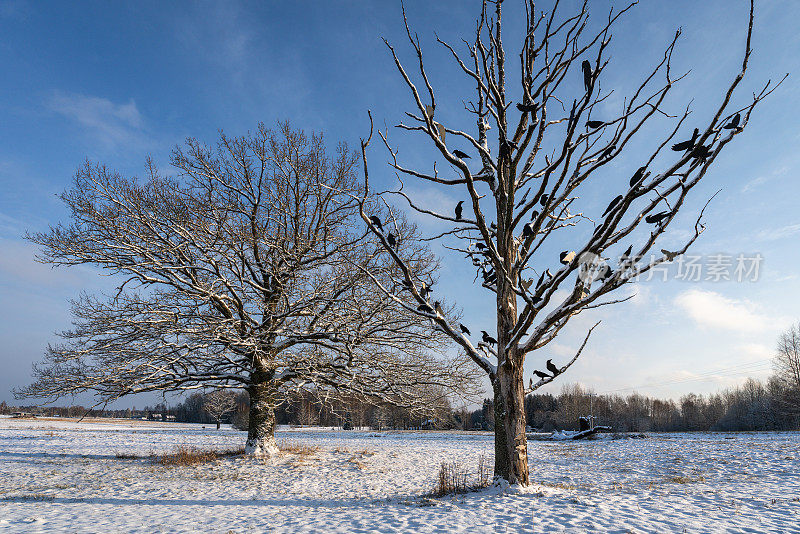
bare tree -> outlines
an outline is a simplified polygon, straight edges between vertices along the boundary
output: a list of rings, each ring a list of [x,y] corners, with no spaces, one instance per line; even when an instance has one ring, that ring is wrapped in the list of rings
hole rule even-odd
[[[74,221],[28,237],[43,248],[39,260],[56,266],[87,265],[97,267],[123,281],[113,296],[82,296],[73,303],[74,328],[61,334],[65,343],[49,347],[44,364],[34,365],[35,383],[16,393],[20,396],[53,398],[85,391],[94,392],[103,402],[139,392],[196,390],[205,387],[247,389],[250,400],[247,451],[257,454],[275,453],[275,408],[284,391],[293,388],[313,389],[323,398],[327,390],[348,391],[422,412],[440,395],[474,393],[471,364],[442,355],[444,336],[427,328],[427,320],[396,306],[386,295],[376,292],[365,271],[388,284],[398,271],[361,220],[352,194],[361,193],[355,174],[359,157],[340,144],[334,158],[327,155],[321,136],[307,136],[284,123],[277,132],[260,126],[256,134],[234,138],[223,135],[215,148],[191,139],[170,158],[179,176],[165,177],[150,162],[143,183],[87,163],[76,175],[74,188],[61,195]],[[400,221],[396,227],[398,256],[417,271],[433,278],[436,264],[429,252],[414,239],[415,227]],[[419,396],[420,385],[435,396]]]
[[[800,322],[796,325],[793,325],[785,332],[780,336],[774,361],[776,373],[788,387],[800,390]]]
[[[589,33],[588,0],[576,12],[562,14],[557,0],[549,13],[536,11],[533,1],[520,2],[526,28],[515,50],[519,50],[519,64],[511,69],[503,39],[503,1],[483,0],[474,36],[464,42],[464,53],[436,37],[475,92],[464,108],[475,131],[458,124],[445,124],[436,109],[448,99],[437,94],[417,35],[411,31],[404,9],[405,30],[414,54],[415,74],[405,68],[394,46],[386,42],[399,74],[409,89],[414,108],[396,128],[413,135],[419,134],[432,145],[437,159],[430,170],[405,166],[384,130],[378,132],[390,155],[389,166],[399,175],[400,189],[378,193],[379,198],[389,195],[420,213],[451,226],[448,230],[428,237],[473,263],[476,281],[496,298],[496,334],[463,328],[442,310],[432,308],[416,271],[391,248],[379,226],[369,225],[401,270],[401,284],[410,291],[400,294],[379,282],[382,292],[431,320],[437,329],[447,333],[488,376],[494,391],[495,431],[495,475],[512,483],[529,484],[523,396],[552,381],[578,359],[594,326],[572,358],[541,368],[526,387],[522,369],[527,354],[544,360],[541,350],[580,312],[627,300],[623,298],[603,299],[640,274],[685,252],[704,229],[699,212],[692,234],[679,249],[645,257],[675,218],[690,191],[699,183],[724,148],[747,126],[752,111],[775,87],[769,83],[748,102],[732,110],[732,95],[747,71],[753,22],[752,1],[741,68],[705,124],[690,121],[690,106],[675,116],[665,111],[667,94],[685,76],[672,73],[671,59],[680,31],[665,45],[664,52],[611,116],[610,94],[602,85],[614,24],[637,2],[609,14],[597,32]],[[666,131],[647,154],[633,154],[637,160],[622,184],[602,173],[641,136],[645,123]],[[460,192],[464,201],[449,209],[430,209],[403,189],[405,178],[438,185]],[[602,178],[601,190],[609,191],[602,213],[588,213],[593,204],[581,204],[579,195]],[[370,137],[362,141],[365,181],[369,185],[366,152],[373,136],[371,115]],[[627,248],[613,268],[602,257]],[[362,205],[362,217],[369,224],[366,196]],[[558,258],[546,249],[554,246],[564,250]]]
[[[228,390],[215,390],[203,396],[203,410],[215,421],[217,430],[219,430],[222,418],[226,415],[234,410],[237,406],[236,398],[237,396],[235,392]]]
[[[800,412],[800,322],[796,325],[793,325],[785,332],[779,338],[776,354],[774,358],[775,375],[781,386],[782,393],[779,398],[779,402],[787,412],[794,413]]]

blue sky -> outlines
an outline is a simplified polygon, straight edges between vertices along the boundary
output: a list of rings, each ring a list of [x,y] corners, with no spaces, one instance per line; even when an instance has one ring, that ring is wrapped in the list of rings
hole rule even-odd
[[[380,37],[392,40],[409,66],[412,61],[402,31],[399,2],[29,2],[0,0],[0,277],[0,400],[12,401],[11,388],[30,381],[30,364],[38,359],[55,331],[69,327],[69,297],[109,286],[107,281],[84,269],[54,270],[33,262],[34,248],[22,239],[23,232],[42,230],[68,216],[55,195],[69,186],[73,173],[86,158],[105,163],[125,174],[139,174],[149,154],[164,168],[171,148],[189,135],[213,143],[219,129],[233,135],[287,118],[302,129],[324,131],[331,145],[342,139],[354,146],[367,129],[366,110],[371,109],[378,124],[395,124],[411,102]],[[733,256],[759,253],[764,257],[757,282],[657,280],[637,284],[633,301],[575,319],[556,342],[529,361],[532,370],[547,358],[565,359],[576,349],[590,324],[603,321],[570,374],[549,387],[554,392],[565,382],[577,381],[600,392],[636,387],[639,392],[666,397],[721,389],[748,376],[766,377],[776,336],[800,315],[798,310],[800,243],[798,125],[800,38],[796,31],[800,5],[792,0],[758,2],[752,66],[735,102],[742,104],[761,83],[792,73],[783,86],[758,108],[748,128],[721,157],[694,195],[664,245],[675,245],[692,226],[694,214],[717,189],[723,189],[706,212],[707,230],[691,251],[696,254]],[[675,55],[675,72],[693,69],[668,103],[677,112],[690,100],[700,122],[739,68],[748,6],[741,0],[680,1],[644,2],[624,18],[614,34],[614,61],[603,82],[623,95],[661,53],[677,26],[684,30]],[[477,6],[460,0],[435,2],[406,1],[410,21],[422,40],[433,82],[441,94],[436,118],[469,127],[461,102],[470,97],[471,85],[461,78],[434,39],[434,31],[453,44],[470,34]],[[462,288],[473,279],[462,259],[445,257],[439,293],[462,307],[471,330],[492,329],[491,295],[477,288],[472,296]],[[429,151],[416,139],[392,133],[406,162],[429,166]],[[430,202],[456,204],[460,193],[411,183],[412,190]],[[395,184],[384,163],[388,154],[373,144],[370,172],[380,184]],[[598,186],[595,197],[583,199],[587,210],[602,209],[613,195]],[[611,2],[591,2],[595,21],[601,20]],[[619,173],[638,167],[633,153],[620,161]],[[121,401],[120,406],[143,405],[149,398]],[[521,22],[508,15],[508,30],[511,35]],[[437,227],[419,218],[423,231]],[[508,0],[508,14],[517,7]]]

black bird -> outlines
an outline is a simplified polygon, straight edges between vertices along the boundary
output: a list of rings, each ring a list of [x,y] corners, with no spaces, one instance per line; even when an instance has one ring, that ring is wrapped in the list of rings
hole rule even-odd
[[[465,326],[463,324],[459,323],[459,325],[461,332],[469,336],[471,333],[469,329]]]
[[[537,370],[534,370],[534,374],[541,379],[543,379],[550,378],[551,376],[547,374]]]
[[[431,314],[435,313],[434,312],[433,308],[427,304],[422,304],[416,308],[418,309],[416,310],[423,312]]]
[[[604,217],[615,208],[618,203],[622,201],[623,197],[622,195],[618,195],[618,196],[614,198],[603,213],[602,216]]]
[[[633,245],[630,245],[622,255],[622,258],[625,259],[629,257],[632,252]]]
[[[527,104],[517,103],[516,106],[519,111],[523,112],[527,112],[531,113],[535,115],[538,109],[538,105],[537,103]]]
[[[553,375],[553,377],[557,376],[561,371],[553,364],[551,359],[548,359],[546,363],[547,368]]]
[[[605,149],[601,155],[602,160],[603,159],[608,158],[611,154],[616,148],[616,146],[615,145],[611,145],[611,146]]]
[[[476,246],[479,250],[483,250],[487,247],[486,246],[485,244],[480,242],[476,242]]]
[[[643,166],[638,169],[630,180],[629,185],[632,187],[642,181],[644,177],[645,169],[646,171],[646,166]]]
[[[582,67],[585,89],[587,93],[591,92],[593,72],[590,64],[588,60],[584,60],[582,63]]]
[[[383,229],[383,226],[382,228],[381,220],[376,216],[374,215],[369,217],[369,219],[375,227],[376,226],[382,233]]]
[[[457,149],[453,151],[453,154],[457,157],[461,159],[470,159],[469,155]]]
[[[575,252],[573,251],[564,251],[560,253],[560,262],[564,265],[566,265],[570,263],[575,257]]]
[[[671,147],[673,151],[685,151],[691,149],[694,145],[696,140],[699,135],[699,129],[695,128],[691,139],[675,144]]]
[[[548,195],[544,193],[540,199],[540,204],[541,206],[545,206],[547,204],[548,200]]]
[[[701,162],[705,162],[706,160],[711,154],[713,150],[710,146],[699,145],[693,148],[692,157],[701,161]]]
[[[387,237],[387,241],[390,247],[395,247],[397,243],[395,236],[391,233],[388,233]]]
[[[657,213],[649,215],[645,217],[645,221],[650,224],[659,223],[670,215],[672,213],[668,211],[662,211]]]
[[[586,126],[591,129],[596,129],[601,127],[605,125],[605,121],[592,120],[590,120],[586,122]]]
[[[435,301],[434,304],[434,310],[439,314],[444,316],[445,315],[442,309],[439,301]]]
[[[525,238],[534,236],[534,232],[533,230],[534,224],[531,222],[527,223],[523,226],[523,232],[522,234]]]
[[[485,331],[481,331],[482,333],[482,341],[487,344],[491,345],[495,345],[497,344],[497,340],[492,337]]]
[[[606,270],[604,274],[601,276],[601,280],[605,282],[606,281],[611,278],[614,274],[613,270],[609,267],[606,266]]]
[[[455,216],[456,220],[461,220],[462,216],[463,208],[463,202],[465,201],[459,201],[456,207],[455,208]]]
[[[722,127],[725,129],[737,129],[739,125],[741,118],[741,114],[737,113],[729,123]]]
[[[674,261],[674,259],[681,253],[677,252],[672,252],[665,249],[661,249],[662,254],[664,254],[664,255],[669,262]]]
[[[535,210],[531,213],[531,221],[535,221],[538,217],[539,216],[539,212]]]

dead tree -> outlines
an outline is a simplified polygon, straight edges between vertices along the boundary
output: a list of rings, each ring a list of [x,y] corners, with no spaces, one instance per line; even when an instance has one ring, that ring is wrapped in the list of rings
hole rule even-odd
[[[223,417],[234,410],[237,406],[236,397],[236,393],[232,391],[222,390],[215,390],[203,396],[203,410],[213,419],[216,424],[216,429],[220,430],[221,421]]]
[[[544,361],[542,349],[580,312],[627,300],[607,297],[640,274],[685,252],[704,229],[699,211],[693,233],[679,249],[646,256],[671,224],[691,190],[699,183],[725,147],[747,126],[754,107],[776,87],[769,83],[748,102],[734,107],[731,97],[747,71],[753,22],[752,1],[741,69],[704,122],[695,121],[688,106],[675,116],[666,111],[666,99],[674,85],[686,76],[672,73],[671,57],[681,31],[665,44],[665,50],[612,117],[606,103],[611,92],[602,86],[613,26],[636,2],[608,15],[597,32],[588,32],[588,0],[574,13],[562,14],[557,0],[549,13],[536,11],[533,1],[520,2],[526,30],[513,50],[520,50],[518,65],[511,67],[503,39],[503,1],[483,0],[474,36],[464,42],[463,52],[436,37],[444,53],[452,58],[473,94],[464,106],[469,122],[448,124],[437,112],[446,98],[437,94],[417,35],[411,31],[404,9],[405,30],[414,55],[414,73],[405,67],[392,43],[385,42],[397,69],[410,92],[414,107],[396,127],[410,135],[421,135],[434,149],[436,159],[431,169],[411,168],[401,161],[385,130],[378,132],[390,155],[389,166],[398,174],[400,188],[377,195],[395,199],[422,214],[450,225],[450,229],[430,237],[474,265],[476,283],[496,296],[496,337],[473,326],[464,329],[439,307],[431,305],[417,272],[389,246],[381,229],[370,223],[367,198],[362,203],[362,216],[402,272],[393,285],[378,284],[381,290],[407,309],[430,319],[435,328],[446,333],[488,376],[493,388],[495,419],[495,475],[513,484],[529,485],[523,399],[526,394],[554,380],[578,359],[594,326],[571,359],[539,369],[526,386],[522,368],[527,354]],[[427,209],[403,189],[403,180],[419,180],[455,190],[464,202],[449,208]],[[615,179],[608,165],[630,149],[632,139],[640,137],[644,126],[669,124],[647,154],[635,154],[636,163]],[[611,191],[598,209],[581,201],[594,178],[603,179],[602,190]],[[362,141],[365,181],[369,185],[366,150],[373,136],[371,115],[370,137]],[[552,245],[565,250],[559,255],[546,252]],[[400,294],[391,289],[399,285],[408,290]],[[608,265],[611,257],[619,258],[618,264]]]
[[[74,328],[61,334],[65,343],[49,347],[44,363],[34,366],[35,383],[17,392],[18,396],[53,398],[89,390],[103,403],[130,394],[153,391],[179,392],[207,387],[247,389],[250,399],[248,451],[257,454],[275,453],[275,407],[287,389],[302,388],[324,395],[326,391],[346,391],[422,412],[442,394],[471,395],[473,370],[467,362],[444,357],[441,333],[430,331],[427,320],[396,305],[387,295],[377,292],[364,271],[388,284],[397,270],[359,218],[358,204],[351,195],[362,192],[357,177],[358,155],[340,145],[334,157],[327,155],[322,137],[293,130],[287,123],[274,132],[261,126],[255,134],[234,138],[222,135],[216,148],[192,140],[174,151],[171,161],[179,175],[167,178],[149,163],[146,180],[126,179],[102,166],[87,164],[76,173],[74,187],[62,195],[74,221],[27,237],[43,249],[38,260],[57,266],[90,265],[122,281],[114,296],[83,296],[73,302]],[[396,227],[398,257],[426,276],[434,277],[436,262],[414,237],[414,227],[401,221]],[[431,396],[419,396],[420,387]]]

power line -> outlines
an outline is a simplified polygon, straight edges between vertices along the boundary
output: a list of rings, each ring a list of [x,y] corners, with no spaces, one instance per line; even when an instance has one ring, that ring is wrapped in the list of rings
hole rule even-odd
[[[713,378],[735,376],[742,374],[748,374],[756,371],[767,370],[769,366],[765,367],[765,363],[771,362],[772,358],[767,358],[756,361],[740,364],[712,371],[708,371],[685,379],[675,379],[662,382],[656,382],[648,384],[605,391],[596,394],[605,394],[633,390],[652,387],[662,387],[677,384],[698,381],[706,381]]]

